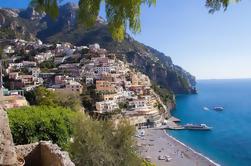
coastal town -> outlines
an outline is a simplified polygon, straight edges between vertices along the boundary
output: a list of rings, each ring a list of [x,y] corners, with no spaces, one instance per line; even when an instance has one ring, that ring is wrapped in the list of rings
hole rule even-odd
[[[251,83],[250,48],[248,44],[251,27],[246,18],[251,15],[251,1],[231,0],[174,1],[140,0],[95,0],[0,0],[0,166],[251,166],[251,133],[248,125],[251,119],[250,109]]]
[[[106,51],[105,49],[100,48],[99,44],[95,44],[87,46],[74,46],[69,43],[51,44],[44,44],[40,41],[36,42],[29,42],[17,39],[10,42],[11,45],[6,46],[3,50],[3,55],[9,58],[5,61],[4,75],[4,81],[1,81],[1,94],[5,96],[16,96],[16,101],[9,103],[4,103],[0,106],[6,109],[27,104],[17,101],[22,97],[25,92],[34,90],[37,86],[43,86],[52,91],[61,91],[73,93],[81,95],[85,86],[89,89],[93,88],[96,94],[95,110],[90,110],[97,114],[116,113],[124,117],[128,118],[133,125],[142,125],[159,126],[167,116],[169,111],[151,87],[151,82],[148,76],[137,71],[127,63],[117,59],[115,55]]]
[[[128,119],[131,125],[136,126],[138,130],[135,136],[136,138],[138,153],[146,160],[158,165],[164,165],[168,162],[171,165],[176,165],[190,163],[189,165],[195,165],[200,162],[201,165],[216,164],[166,134],[165,129],[170,128],[175,129],[180,127],[176,122],[180,120],[170,116],[172,101],[164,104],[159,95],[153,90],[151,81],[148,76],[136,70],[132,65],[117,58],[117,56],[100,47],[97,43],[87,46],[75,46],[69,43],[43,44],[41,41],[31,42],[19,39],[8,41],[8,45],[4,47],[2,56],[3,58],[1,68],[1,97],[0,108],[7,111],[12,108],[16,108],[30,105],[24,96],[25,93],[33,91],[38,87],[44,87],[49,90],[55,92],[65,92],[80,95],[87,93],[94,92],[92,96],[95,101],[94,105],[89,108],[84,108],[80,109],[96,117],[103,117],[108,115],[114,119],[114,123],[119,123],[119,119],[124,118]],[[166,144],[160,147],[163,142],[167,142]]]

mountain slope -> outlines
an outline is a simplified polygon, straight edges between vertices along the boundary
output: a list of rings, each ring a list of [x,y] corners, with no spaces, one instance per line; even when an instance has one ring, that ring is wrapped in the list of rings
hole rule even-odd
[[[60,16],[53,22],[48,16],[42,15],[38,15],[31,7],[26,10],[19,11],[15,10],[18,16],[13,20],[22,26],[25,32],[20,37],[24,37],[32,39],[35,36],[45,42],[70,42],[76,45],[86,45],[95,43],[99,43],[101,47],[105,48],[109,51],[117,54],[118,58],[123,59],[132,64],[136,68],[147,75],[155,82],[159,85],[176,93],[194,93],[195,77],[178,66],[174,65],[170,57],[150,47],[136,41],[127,34],[124,41],[120,43],[113,41],[109,32],[107,26],[103,20],[99,18],[95,26],[90,29],[87,29],[77,24],[76,13],[77,9],[78,9],[76,5],[68,3],[60,8]],[[5,20],[12,20],[4,15],[3,9],[0,9],[0,26],[7,27],[6,23],[1,22],[1,15],[5,16]],[[28,22],[33,26],[29,26],[23,22]]]

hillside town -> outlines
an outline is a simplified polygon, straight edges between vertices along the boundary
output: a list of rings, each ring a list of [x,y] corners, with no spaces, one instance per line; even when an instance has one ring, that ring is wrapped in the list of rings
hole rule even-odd
[[[1,95],[6,96],[5,100],[1,101],[1,107],[5,109],[18,107],[28,105],[24,97],[25,92],[33,91],[36,87],[43,86],[52,91],[60,91],[72,93],[79,95],[83,93],[84,89],[92,89],[95,93],[95,106],[93,110],[89,110],[96,114],[113,114],[128,118],[133,125],[141,125],[159,126],[164,120],[168,113],[168,109],[162,102],[159,97],[152,89],[150,79],[145,75],[134,69],[133,66],[116,58],[116,54],[110,53],[104,49],[100,48],[98,43],[87,46],[75,46],[69,43],[44,44],[40,41],[34,42],[28,42],[24,40],[17,39],[8,41],[8,45],[4,47],[2,56],[6,59],[2,61],[2,65],[3,73],[1,73]]]

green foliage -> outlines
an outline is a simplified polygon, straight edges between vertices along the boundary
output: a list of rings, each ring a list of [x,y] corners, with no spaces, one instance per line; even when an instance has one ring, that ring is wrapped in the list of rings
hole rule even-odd
[[[187,80],[184,78],[180,76],[178,76],[178,78],[181,84],[183,85],[181,86],[188,90],[191,89],[188,87],[190,87]]]
[[[55,106],[60,106],[66,108],[68,108],[74,111],[78,111],[81,109],[80,96],[76,94],[68,92],[55,92],[51,90],[49,90],[43,87],[38,87],[33,91],[27,92],[26,91],[25,96],[28,102],[32,105],[42,105],[57,107]]]
[[[39,67],[43,70],[47,71],[49,69],[55,68],[56,66],[56,64],[52,61],[54,60],[48,60],[46,61],[45,61],[40,64],[39,63]]]
[[[152,83],[152,88],[156,94],[158,94],[163,102],[165,103],[170,102],[174,102],[173,99],[173,93],[165,88],[161,87],[155,83]],[[158,108],[161,108],[159,107],[161,106],[157,105]]]
[[[123,166],[133,165],[135,166],[140,165],[142,161],[137,155],[134,148],[134,143],[133,136],[135,132],[135,128],[132,126],[130,126],[128,122],[123,120],[115,127],[111,121],[99,121],[93,120],[88,117],[84,115],[80,114],[77,118],[75,123],[74,140],[70,147],[70,151],[74,162],[77,166],[88,165],[97,166],[101,165],[106,166],[118,165]]]
[[[39,86],[41,87],[37,87],[34,92],[35,94],[35,104],[38,105],[54,106],[55,106],[59,105],[57,103],[57,98],[56,94],[52,91],[45,88],[46,87]]]
[[[119,0],[121,1],[113,0],[104,0],[105,7],[109,29],[114,40],[121,41],[124,39],[125,32],[128,26],[130,30],[134,33],[140,32],[141,28],[140,23],[140,13],[141,5],[145,4],[149,6],[156,3],[156,0]],[[96,19],[99,13],[100,7],[102,0],[79,0],[79,9],[78,13],[79,23],[82,23],[84,26],[89,27],[93,26],[96,22]],[[50,15],[54,20],[58,15],[57,0],[32,0],[32,5],[36,7],[40,11],[44,11]]]
[[[118,109],[113,110],[112,114],[117,115],[117,114],[121,114],[122,110],[120,108],[116,108]]]
[[[142,166],[155,166],[155,165],[145,160],[144,160],[141,165]]]
[[[79,13],[78,11],[79,22],[86,26],[86,27],[90,27],[94,25],[96,22],[97,17],[99,13],[101,0],[80,0],[79,3]]]
[[[36,95],[35,91],[25,91],[24,95],[26,99],[29,103],[31,105],[35,105],[36,103]]]
[[[129,103],[127,102],[121,102],[119,103],[118,104],[120,109],[127,109],[129,105]]]
[[[95,108],[94,103],[96,102],[89,96],[91,95],[85,94],[81,94],[81,100],[82,104],[87,111],[89,111],[89,112],[94,110]]]
[[[18,37],[22,36],[18,33],[14,33],[16,32],[12,30],[11,29],[2,27],[0,30],[0,35],[2,39],[11,38],[13,39],[18,36]]]
[[[70,137],[73,131],[73,120],[75,113],[67,109],[60,107],[36,106],[31,107],[27,107],[12,109],[8,110],[9,121],[12,134],[15,144],[26,144],[36,142],[40,140],[51,140],[55,143],[62,147],[66,147],[69,142]]]
[[[94,110],[95,110],[95,105],[96,101],[100,101],[98,100],[100,99],[98,94],[97,94],[95,90],[95,86],[94,85],[92,86],[84,86],[83,89],[83,93],[81,95],[81,100],[82,104],[85,108],[86,110],[90,112]]]
[[[74,111],[79,111],[81,109],[81,105],[80,96],[77,94],[72,93],[68,92],[56,92],[56,103],[60,106],[65,107],[63,108],[68,108]]]
[[[37,11],[42,12],[44,11],[45,12],[51,16],[53,20],[54,19],[55,20],[59,13],[58,4],[57,0],[31,0],[31,6],[35,6]]]
[[[220,10],[222,8],[225,10],[227,10],[227,8],[231,2],[238,2],[241,0],[206,0],[206,7],[210,8],[209,9],[209,13],[214,13],[216,11]]]

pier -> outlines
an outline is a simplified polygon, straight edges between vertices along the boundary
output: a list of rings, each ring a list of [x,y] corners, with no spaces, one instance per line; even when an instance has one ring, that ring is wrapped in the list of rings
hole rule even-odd
[[[211,127],[206,126],[205,124],[195,125],[192,124],[184,125],[177,124],[177,122],[180,122],[180,119],[173,117],[172,117],[167,120],[165,120],[165,124],[158,127],[155,129],[161,129],[176,130],[205,130],[203,131],[211,130]]]

